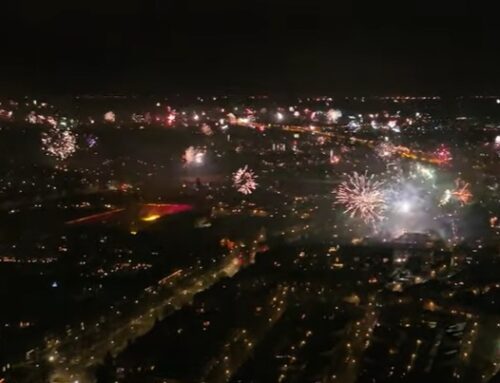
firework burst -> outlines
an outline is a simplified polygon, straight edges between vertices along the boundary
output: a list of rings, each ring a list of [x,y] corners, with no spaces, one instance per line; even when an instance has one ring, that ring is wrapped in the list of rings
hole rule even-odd
[[[42,149],[47,155],[54,157],[58,160],[62,161],[67,159],[75,153],[77,149],[76,139],[77,140],[76,134],[67,129],[62,129],[57,126],[53,126],[48,132],[44,132],[41,137]]]
[[[85,141],[88,147],[91,148],[92,148],[97,145],[98,137],[92,134],[87,134],[89,135],[85,135]]]
[[[319,136],[318,135],[317,140],[318,145],[324,145],[326,141],[326,138],[323,136]]]
[[[420,164],[417,164],[416,167],[416,174],[418,175],[425,180],[434,180],[435,178],[435,172],[432,168],[424,166]]]
[[[449,202],[453,200],[460,203],[462,206],[469,203],[473,197],[473,195],[469,188],[470,184],[458,178],[455,182],[455,189],[446,189],[440,201],[441,206],[448,204]]]
[[[328,123],[336,123],[342,116],[342,112],[339,110],[333,109],[329,109],[326,114]]]
[[[344,213],[348,214],[352,217],[360,217],[366,223],[374,222],[382,219],[382,214],[386,207],[384,192],[382,188],[383,182],[374,180],[374,174],[368,177],[367,174],[359,174],[355,171],[352,175],[348,175],[348,179],[342,182],[336,191],[336,203],[344,205],[345,209]]]
[[[473,196],[469,189],[469,184],[464,181],[458,178],[455,182],[456,187],[452,192],[451,190],[451,195],[459,202],[463,205],[464,205],[468,204],[471,200]]]
[[[104,114],[104,121],[110,123],[114,123],[116,120],[116,115],[113,111],[109,111]]]
[[[244,167],[237,170],[233,175],[233,185],[237,191],[243,194],[248,195],[254,191],[258,185],[256,182],[257,177],[251,169],[250,170],[246,164]]]
[[[205,151],[201,149],[190,146],[185,151],[183,156],[183,160],[186,166],[199,165],[203,164],[205,155]]]
[[[383,158],[388,158],[392,157],[395,153],[396,150],[394,145],[392,143],[388,142],[383,142],[376,146],[375,151],[377,155]]]
[[[438,162],[442,164],[446,164],[450,163],[452,159],[453,159],[450,151],[449,148],[442,144],[436,149],[434,153],[434,157],[438,160]]]

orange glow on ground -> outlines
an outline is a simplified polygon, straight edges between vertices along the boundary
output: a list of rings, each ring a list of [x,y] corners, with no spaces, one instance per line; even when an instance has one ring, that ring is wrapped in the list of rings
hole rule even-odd
[[[153,214],[153,215],[146,216],[141,218],[141,220],[147,222],[151,222],[155,221],[161,217],[161,216],[157,214]]]
[[[141,204],[137,217],[142,221],[147,222],[153,222],[164,216],[178,214],[184,212],[190,211],[194,208],[190,205],[184,204]],[[123,215],[126,210],[125,207],[113,210],[95,214],[72,220],[65,222],[69,225],[78,224],[85,224],[100,223],[115,220]]]

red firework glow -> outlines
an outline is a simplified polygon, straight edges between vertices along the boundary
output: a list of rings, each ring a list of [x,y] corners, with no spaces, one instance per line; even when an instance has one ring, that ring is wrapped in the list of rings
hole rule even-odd
[[[443,144],[441,144],[436,150],[434,153],[434,156],[439,163],[442,164],[447,164],[451,162],[452,158],[451,152],[450,151],[448,147],[447,147]]]

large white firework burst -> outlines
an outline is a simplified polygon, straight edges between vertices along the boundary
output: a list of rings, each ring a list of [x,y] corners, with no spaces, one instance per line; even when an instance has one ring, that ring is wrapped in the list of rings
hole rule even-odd
[[[246,164],[244,167],[237,170],[233,175],[233,185],[237,191],[243,194],[248,195],[254,191],[258,185],[256,182],[257,177],[251,169],[250,170]]]
[[[183,157],[184,162],[186,166],[199,165],[203,164],[205,155],[205,151],[201,149],[190,146],[185,151]]]
[[[342,112],[339,110],[333,109],[329,109],[326,114],[328,123],[336,123],[342,116]]]
[[[360,174],[355,172],[351,175],[347,175],[348,179],[342,182],[336,191],[336,203],[344,205],[345,209],[344,213],[348,214],[352,217],[359,217],[366,223],[374,222],[383,219],[382,214],[386,207],[386,202],[383,187],[383,182],[375,180],[374,175]]]
[[[77,149],[77,136],[70,129],[63,129],[58,126],[54,126],[47,132],[43,132],[41,137],[42,149],[47,155],[54,157],[58,160],[62,161],[67,159],[75,153]]]

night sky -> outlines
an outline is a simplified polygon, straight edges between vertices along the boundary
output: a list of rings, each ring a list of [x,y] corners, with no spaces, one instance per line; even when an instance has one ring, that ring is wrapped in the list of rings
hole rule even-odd
[[[190,0],[61,0],[35,1],[17,0],[2,5],[0,79],[3,92],[142,92],[194,92],[353,94],[443,94],[500,93],[500,28],[497,13],[472,1],[457,0],[451,5],[438,1],[401,1],[391,4],[378,2],[309,0],[196,1]]]

